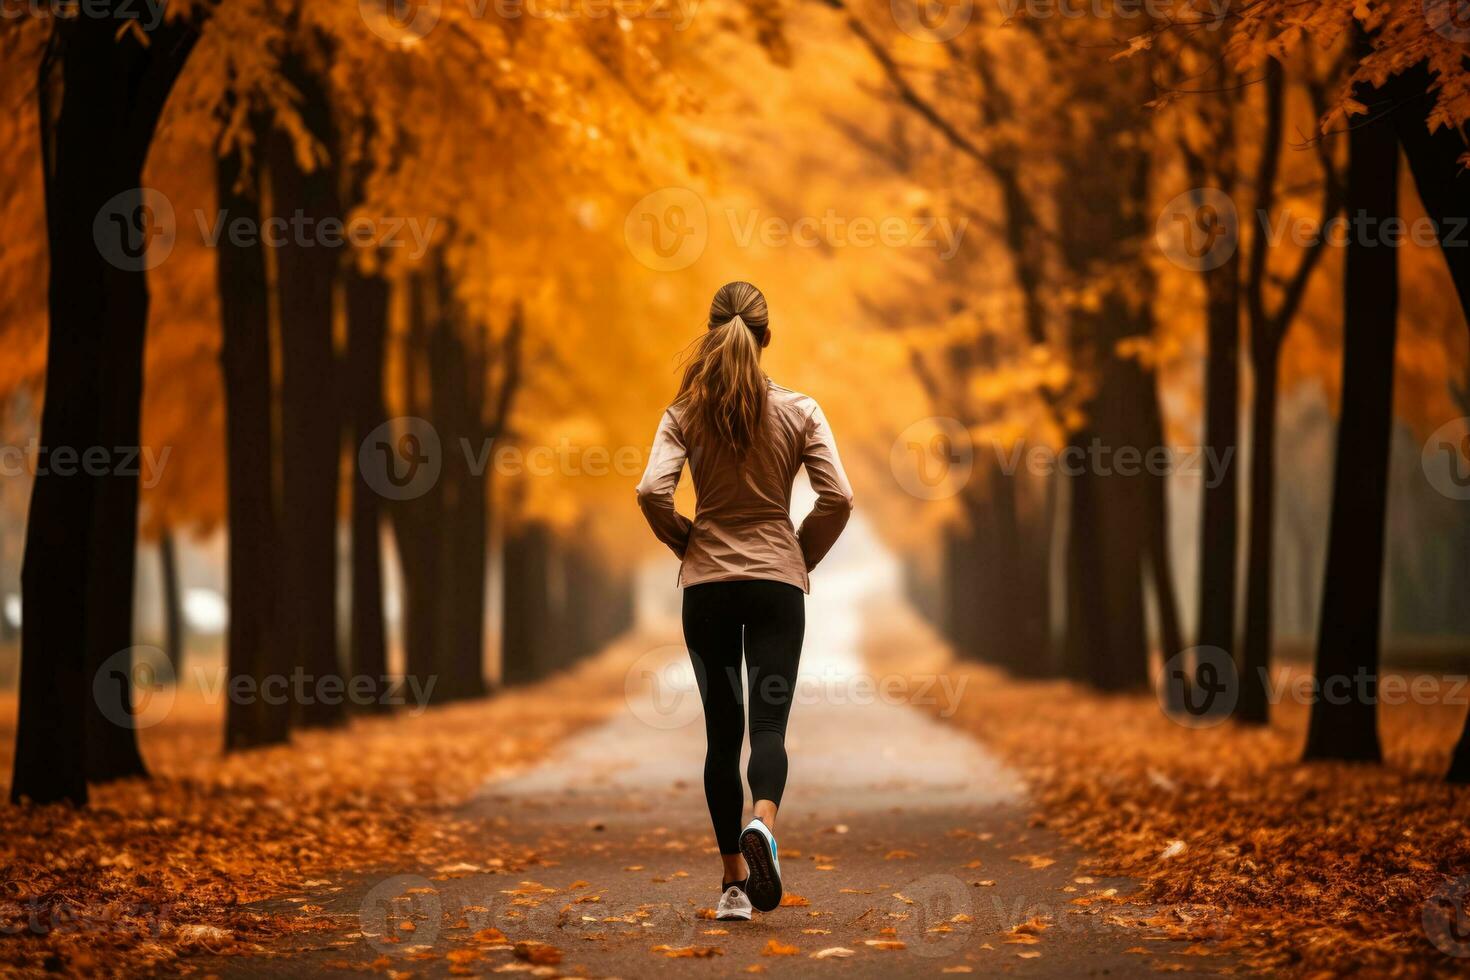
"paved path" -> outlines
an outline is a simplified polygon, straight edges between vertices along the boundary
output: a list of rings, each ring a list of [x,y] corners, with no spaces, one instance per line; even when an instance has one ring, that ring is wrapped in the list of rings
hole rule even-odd
[[[636,666],[626,710],[569,741],[540,767],[485,786],[463,815],[485,827],[487,846],[535,857],[515,872],[445,874],[413,864],[339,882],[309,900],[343,919],[337,935],[297,937],[291,962],[239,959],[208,967],[232,975],[347,973],[367,966],[433,976],[520,972],[621,977],[838,974],[863,978],[973,972],[1055,977],[1152,975],[1160,967],[1188,972],[1220,966],[1221,960],[1181,954],[1183,944],[1166,940],[1168,911],[1150,926],[1139,923],[1154,913],[1108,899],[1109,888],[1126,894],[1129,882],[1088,878],[1085,857],[1027,821],[1030,811],[1016,777],[969,737],[915,708],[873,697],[856,657],[858,606],[891,585],[851,560],[826,577],[809,605],[808,645],[788,738],[791,780],[778,825],[787,893],[805,900],[744,923],[717,923],[700,915],[717,901],[719,868],[700,787],[703,734],[686,659],[679,648],[652,649]],[[399,935],[403,917],[416,924],[407,941],[387,945],[381,935]]]

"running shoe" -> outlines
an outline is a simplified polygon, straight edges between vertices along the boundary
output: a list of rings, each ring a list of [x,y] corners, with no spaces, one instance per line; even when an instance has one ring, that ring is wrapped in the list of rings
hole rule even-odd
[[[723,884],[724,889],[716,911],[716,919],[723,921],[737,920],[748,921],[752,918],[752,904],[745,890],[745,881]]]
[[[752,819],[742,832],[739,845],[749,867],[749,874],[746,890],[755,909],[766,913],[779,906],[782,896],[782,886],[777,845],[774,835],[759,817]]]

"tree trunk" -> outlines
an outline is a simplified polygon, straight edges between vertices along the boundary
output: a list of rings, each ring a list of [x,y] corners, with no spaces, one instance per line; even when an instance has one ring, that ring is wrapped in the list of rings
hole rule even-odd
[[[439,602],[444,571],[439,552],[444,484],[442,477],[415,497],[395,502],[390,508],[400,560],[404,593],[403,641],[407,673],[425,684],[434,677],[433,698],[443,698],[439,637],[441,622]],[[434,377],[431,352],[439,310],[438,298],[427,274],[420,271],[407,279],[409,328],[404,354],[408,410],[415,416],[430,422],[437,416],[441,393]],[[445,450],[440,438],[441,456]]]
[[[981,637],[983,622],[975,601],[979,586],[979,563],[982,550],[982,539],[973,522],[946,529],[944,543],[944,632],[958,658],[973,661],[982,660],[986,652]],[[976,520],[973,503],[966,501],[967,521]]]
[[[138,192],[149,145],[168,95],[197,37],[197,24],[178,18],[155,26],[146,45],[132,35],[117,37],[109,21],[85,17],[56,20],[38,77],[50,263],[46,387],[39,442],[44,453],[137,447],[148,295],[144,268],[148,247],[169,224],[166,216],[150,212]],[[136,542],[137,469],[97,477],[80,470],[64,477],[51,465],[34,480],[23,562],[22,674],[11,799],[86,803],[86,783],[144,773],[131,718],[131,610]],[[114,218],[119,240],[105,248],[94,236],[94,222],[104,213]]]
[[[182,679],[186,643],[181,605],[181,591],[177,563],[177,545],[171,530],[165,527],[159,537],[160,573],[160,584],[165,640],[165,653],[171,665],[176,682]]]
[[[1467,716],[1466,724],[1453,755],[1447,775],[1448,782],[1459,784],[1470,784],[1470,716]]]
[[[215,250],[222,336],[220,357],[225,407],[229,610],[227,670],[230,685],[240,684],[256,692],[270,677],[285,677],[290,659],[280,627],[280,529],[276,475],[271,336],[266,260],[260,241],[244,246],[223,235]],[[258,696],[227,700],[225,726],[226,752],[285,742],[289,739],[290,705],[275,705]],[[261,216],[259,166],[247,175],[237,148],[217,159],[217,204],[232,220],[245,219],[258,227]],[[256,134],[264,137],[266,124],[258,118],[253,123]]]
[[[1315,670],[1321,696],[1312,705],[1305,759],[1381,760],[1376,714],[1388,460],[1393,417],[1394,356],[1398,289],[1397,250],[1383,242],[1355,235],[1346,250],[1342,387],[1323,604],[1321,609]],[[1397,215],[1398,148],[1391,116],[1380,92],[1360,89],[1356,98],[1370,108],[1364,119],[1350,130],[1345,212],[1352,218],[1379,222]],[[1359,47],[1368,43],[1360,31]]]
[[[553,618],[550,584],[550,533],[542,524],[532,522],[523,524],[510,532],[505,539],[503,560],[504,604],[502,622],[502,681],[507,686],[533,681],[548,673],[552,651],[547,635]]]
[[[1453,127],[1443,125],[1431,134],[1426,121],[1433,103],[1428,69],[1422,63],[1389,80],[1385,87],[1394,99],[1393,120],[1426,214],[1437,223],[1442,244],[1441,253],[1447,263],[1463,312],[1470,323],[1470,247],[1466,247],[1467,194],[1463,168],[1460,159],[1467,150],[1466,142]]]
[[[1239,661],[1240,693],[1234,717],[1243,723],[1264,725],[1270,721],[1267,683],[1273,640],[1273,603],[1276,418],[1279,346],[1274,337],[1264,336],[1266,324],[1252,324],[1252,354],[1254,381],[1252,409],[1251,459],[1246,612],[1244,638]]]
[[[1447,263],[1466,322],[1470,324],[1470,248],[1465,247],[1466,194],[1460,157],[1466,152],[1465,142],[1454,128],[1442,126],[1431,134],[1426,122],[1433,100],[1429,92],[1430,74],[1425,65],[1419,65],[1390,80],[1387,86],[1394,93],[1396,109],[1393,116],[1402,146],[1427,216],[1436,221],[1441,234],[1441,253]],[[1470,783],[1470,716],[1467,716],[1465,730],[1456,748],[1447,777],[1453,783]],[[1452,243],[1445,242],[1448,236],[1457,236],[1459,240]]]
[[[384,678],[387,674],[387,648],[382,571],[380,499],[366,480],[361,465],[353,465],[351,487],[351,588],[349,662],[353,677]],[[347,272],[345,289],[348,320],[348,346],[345,365],[352,396],[352,433],[349,458],[356,462],[359,450],[375,429],[385,421],[384,379],[388,323],[389,285],[382,277],[353,268]],[[374,699],[371,704],[357,706],[370,713],[385,710],[383,699]]]
[[[1207,350],[1205,362],[1205,416],[1204,447],[1215,459],[1232,461],[1221,469],[1219,483],[1202,489],[1199,587],[1196,644],[1229,652],[1235,649],[1235,633],[1238,518],[1238,494],[1234,456],[1238,446],[1240,330],[1238,257],[1233,256],[1224,265],[1206,274],[1207,304]]]
[[[1145,473],[1141,478],[1146,482],[1144,504],[1146,510],[1147,538],[1146,557],[1154,589],[1154,595],[1159,621],[1161,656],[1165,662],[1185,649],[1173,569],[1169,533],[1168,476],[1164,474]],[[1155,374],[1153,389],[1143,403],[1145,443],[1149,446],[1165,446],[1163,426],[1158,397],[1159,381]]]
[[[285,550],[283,620],[293,666],[304,672],[307,693],[295,707],[295,718],[305,727],[333,725],[345,720],[342,701],[315,693],[325,678],[340,678],[336,630],[337,516],[340,420],[334,388],[333,287],[337,271],[337,252],[318,241],[299,240],[295,219],[305,217],[308,229],[340,214],[334,164],[326,164],[309,173],[301,169],[290,134],[274,129],[268,142],[274,212],[289,227],[275,256],[282,340],[282,512]],[[283,74],[300,91],[302,118],[314,136],[334,153],[337,147],[322,81],[296,52],[283,59]]]

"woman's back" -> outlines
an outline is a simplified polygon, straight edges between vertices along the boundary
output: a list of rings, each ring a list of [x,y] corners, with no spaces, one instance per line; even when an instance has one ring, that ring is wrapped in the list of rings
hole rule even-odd
[[[808,573],[840,535],[851,510],[852,494],[825,417],[814,399],[767,381],[761,421],[743,455],[694,417],[687,400],[680,399],[664,413],[637,498],[656,534],[682,557],[680,585],[739,579],[772,579],[808,589]],[[791,487],[802,464],[819,501],[798,532],[789,517]],[[692,523],[673,511],[673,493],[686,460],[695,485],[697,505]]]

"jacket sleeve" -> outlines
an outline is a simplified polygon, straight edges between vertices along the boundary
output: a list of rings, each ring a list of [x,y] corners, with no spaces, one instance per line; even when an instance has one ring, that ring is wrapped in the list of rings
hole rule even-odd
[[[799,527],[798,536],[808,571],[816,566],[835,543],[848,521],[853,505],[852,490],[841,463],[833,434],[820,407],[816,407],[808,420],[802,459],[807,471],[809,481],[817,496],[817,502]]]
[[[675,510],[674,496],[686,459],[686,449],[679,426],[672,413],[665,411],[657,430],[645,471],[636,489],[637,501],[647,521],[657,538],[668,546],[682,559],[687,546],[692,522]]]

